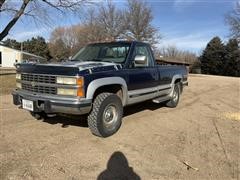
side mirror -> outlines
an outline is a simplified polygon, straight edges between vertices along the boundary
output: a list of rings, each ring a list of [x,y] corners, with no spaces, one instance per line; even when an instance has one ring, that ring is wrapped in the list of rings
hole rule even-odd
[[[142,55],[136,55],[134,59],[135,64],[146,64],[147,60],[147,57]]]

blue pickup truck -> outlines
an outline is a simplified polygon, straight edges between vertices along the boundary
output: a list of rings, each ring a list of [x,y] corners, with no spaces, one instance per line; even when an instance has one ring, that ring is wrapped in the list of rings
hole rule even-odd
[[[155,60],[150,45],[146,43],[133,41],[129,42],[122,42],[98,43],[90,44],[83,48],[74,56],[70,60],[59,63],[48,63],[44,64],[36,63],[27,63],[17,64],[16,85],[17,88],[12,92],[14,104],[20,106],[24,109],[30,111],[35,118],[40,118],[52,114],[72,114],[77,115],[88,114],[88,126],[93,134],[102,137],[107,137],[117,132],[120,127],[123,114],[123,107],[144,101],[151,100],[156,103],[166,102],[166,106],[171,107],[176,107],[184,86],[188,85],[187,76],[188,76],[186,66],[164,65],[158,65]]]

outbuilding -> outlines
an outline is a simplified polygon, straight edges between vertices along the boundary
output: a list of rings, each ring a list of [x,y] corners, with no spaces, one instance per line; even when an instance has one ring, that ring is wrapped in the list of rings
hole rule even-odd
[[[34,54],[23,51],[18,50],[11,48],[5,46],[0,44],[0,67],[9,68],[13,68],[15,63],[21,63],[25,61],[44,61],[45,59],[44,57],[38,56]]]

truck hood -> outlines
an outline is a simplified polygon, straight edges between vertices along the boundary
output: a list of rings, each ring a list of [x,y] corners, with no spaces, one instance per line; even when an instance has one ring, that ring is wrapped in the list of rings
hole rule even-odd
[[[61,67],[59,66],[64,67],[75,67],[79,68],[80,72],[82,70],[94,68],[98,67],[109,66],[114,66],[118,65],[116,63],[106,62],[90,61],[83,61],[85,62],[77,61],[64,61],[66,62],[54,63],[39,64],[37,65],[46,66],[54,66]]]
[[[49,63],[43,63],[45,64],[37,63],[24,63],[18,64],[16,65],[17,69],[18,72],[27,73],[47,74],[66,75],[87,74],[85,73],[89,74],[97,72],[110,71],[117,70],[122,68],[121,64],[119,64],[108,62],[88,61],[83,62],[79,61],[65,61],[67,62]]]

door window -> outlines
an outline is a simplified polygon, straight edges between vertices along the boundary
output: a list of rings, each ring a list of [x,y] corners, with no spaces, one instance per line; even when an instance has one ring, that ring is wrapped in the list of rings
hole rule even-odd
[[[136,64],[134,61],[134,66],[137,67],[149,67],[153,65],[152,62],[152,60],[153,62],[152,57],[147,46],[142,45],[141,47],[141,45],[137,45],[135,48],[135,50],[134,57],[139,56],[145,56],[146,58],[146,63],[144,64]]]

